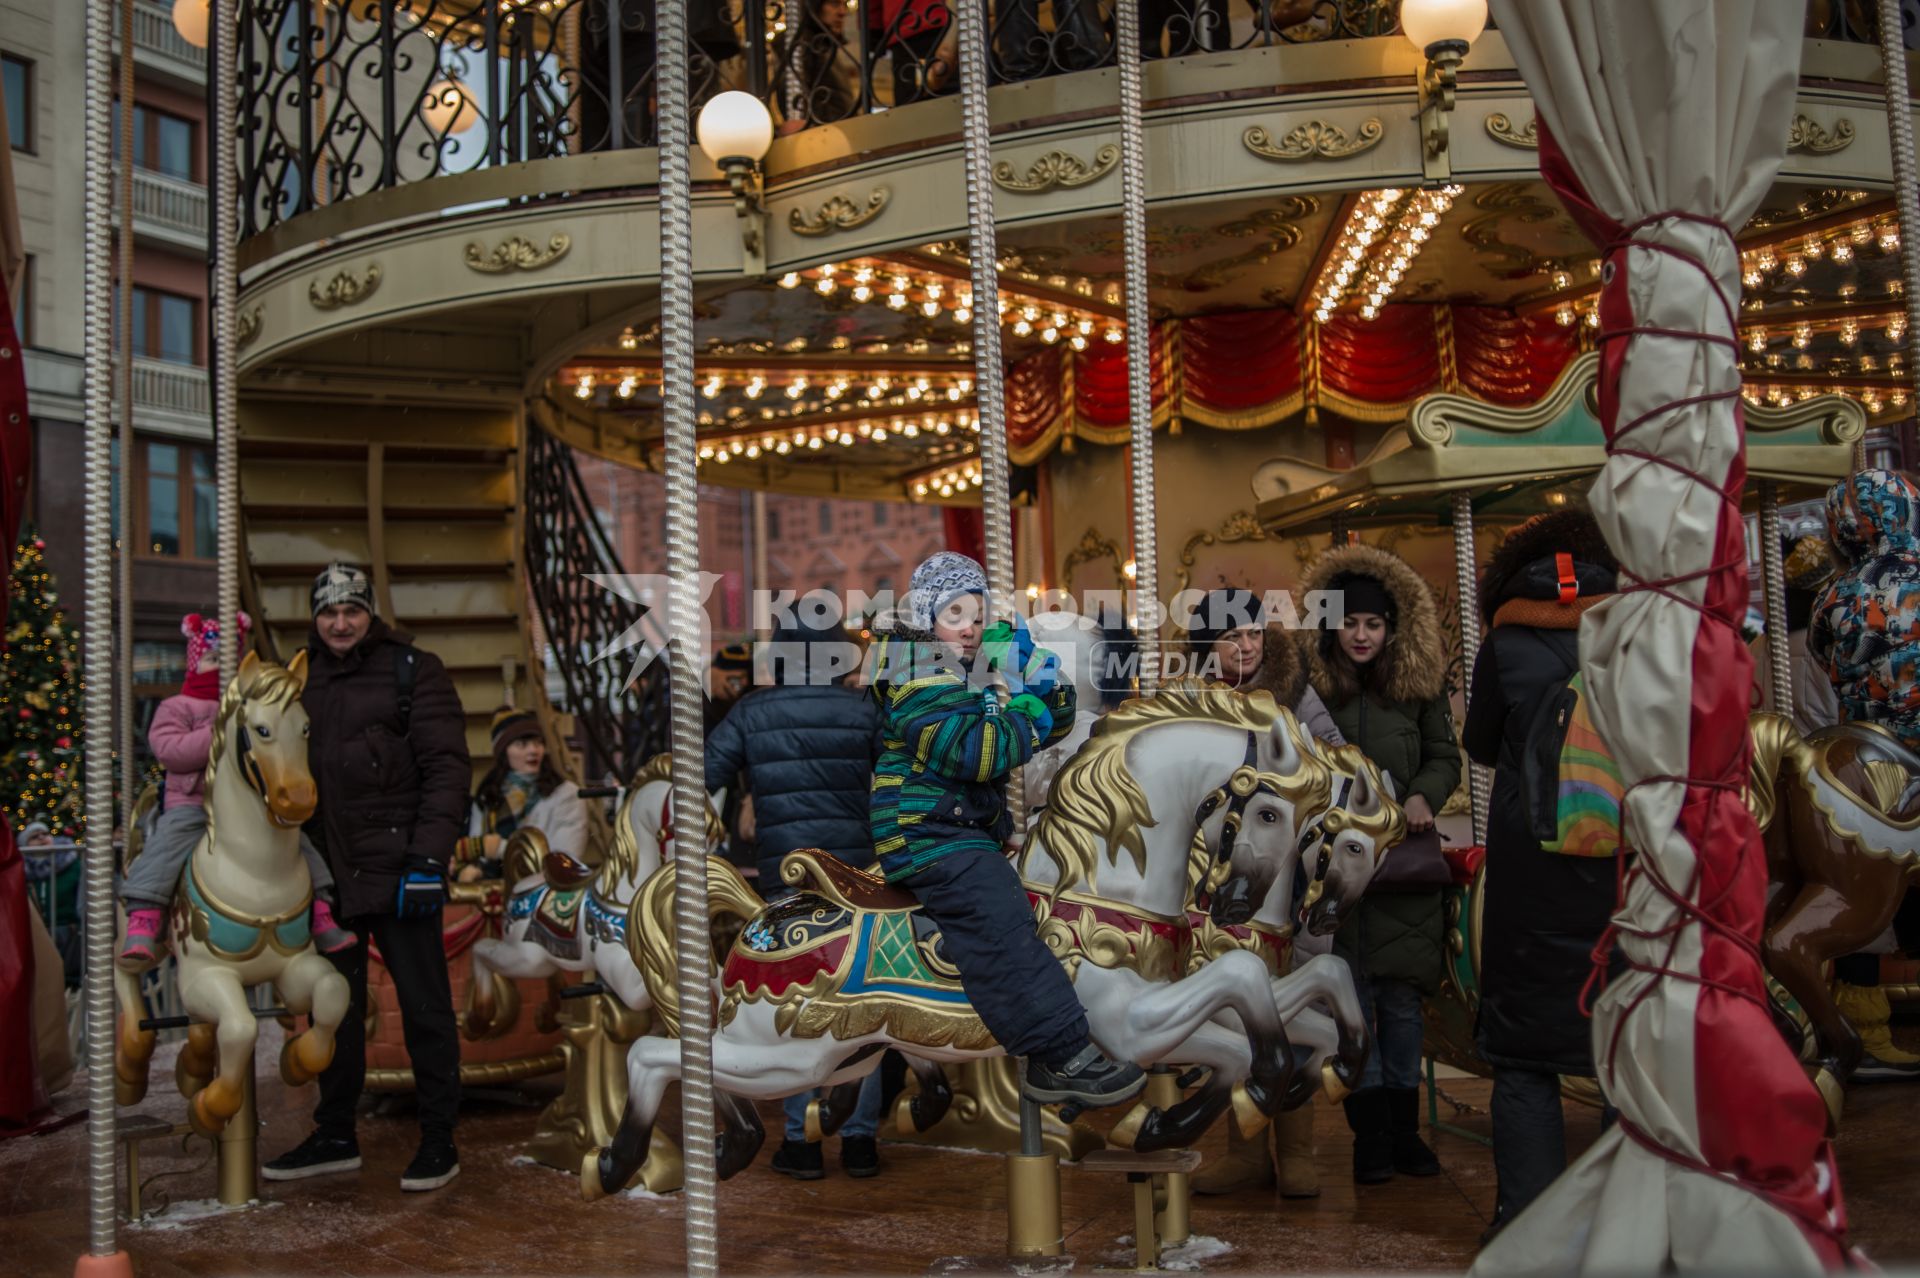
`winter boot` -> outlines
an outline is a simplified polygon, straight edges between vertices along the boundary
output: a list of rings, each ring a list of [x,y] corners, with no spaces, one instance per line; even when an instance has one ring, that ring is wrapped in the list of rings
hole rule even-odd
[[[772,1157],[770,1164],[772,1170],[799,1180],[818,1180],[824,1178],[825,1173],[821,1143],[786,1139]]]
[[[1385,1089],[1391,1135],[1391,1158],[1393,1169],[1401,1174],[1416,1177],[1438,1176],[1442,1170],[1435,1154],[1419,1135],[1419,1088],[1403,1089]]]
[[[1147,1077],[1137,1064],[1110,1059],[1091,1042],[1067,1060],[1052,1064],[1029,1058],[1021,1091],[1025,1097],[1043,1104],[1073,1103],[1086,1110],[1117,1105],[1131,1099],[1144,1089]]]
[[[1393,1138],[1390,1132],[1386,1090],[1372,1086],[1349,1095],[1343,1103],[1349,1126],[1354,1133],[1353,1156],[1353,1175],[1355,1183],[1365,1185],[1381,1184],[1391,1179],[1394,1171]]]
[[[323,954],[338,953],[353,947],[357,942],[356,935],[342,927],[334,916],[330,905],[324,897],[315,896],[311,909],[311,933],[316,949]]]
[[[1277,1115],[1272,1124],[1275,1159],[1278,1169],[1280,1197],[1291,1199],[1306,1199],[1319,1197],[1320,1189],[1314,1157],[1314,1125],[1315,1103],[1311,1102]]]
[[[141,908],[130,911],[127,921],[125,943],[116,963],[124,971],[137,974],[144,972],[159,962],[168,953],[164,937],[164,914],[160,908]]]
[[[1889,1001],[1881,987],[1835,983],[1835,1004],[1863,1040],[1863,1054],[1853,1078],[1857,1082],[1892,1081],[1920,1078],[1920,1057],[1896,1047],[1891,1038]]]
[[[1250,1138],[1241,1135],[1237,1124],[1229,1114],[1225,1124],[1227,1131],[1227,1148],[1225,1156],[1217,1162],[1208,1161],[1191,1179],[1190,1186],[1194,1192],[1205,1195],[1219,1195],[1245,1190],[1265,1190],[1274,1187],[1275,1175],[1264,1132]]]

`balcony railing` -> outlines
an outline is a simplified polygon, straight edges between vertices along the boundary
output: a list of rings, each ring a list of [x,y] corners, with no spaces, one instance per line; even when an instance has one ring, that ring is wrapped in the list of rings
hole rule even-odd
[[[204,368],[137,356],[132,365],[132,387],[136,419],[143,414],[157,412],[177,417],[205,420],[210,412],[208,375]]]
[[[173,22],[170,5],[156,0],[136,0],[134,7],[134,39],[136,54],[148,55],[149,60],[184,80],[204,84],[206,68],[206,51],[187,42],[179,33]]]
[[[309,0],[240,0],[242,234],[252,235],[323,204],[406,183],[508,163],[653,144],[655,136],[654,0],[352,0],[317,6]],[[835,0],[688,0],[693,107],[723,89],[744,89],[766,100],[781,132],[836,122],[956,91],[953,0],[871,0],[850,11]],[[1384,35],[1397,31],[1399,0],[1151,0],[1141,5],[1143,56],[1150,59],[1243,48]],[[1114,0],[969,0],[985,9],[991,34],[990,79],[1005,84],[1112,64]],[[1806,35],[1854,41],[1875,40],[1871,5],[1837,1],[1810,7]]]
[[[135,167],[133,174],[133,211],[137,230],[189,246],[204,248],[207,240],[208,196],[204,186]]]

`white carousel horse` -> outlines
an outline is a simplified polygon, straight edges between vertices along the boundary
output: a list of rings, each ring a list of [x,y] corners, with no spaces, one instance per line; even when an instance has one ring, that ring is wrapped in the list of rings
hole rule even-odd
[[[317,792],[307,764],[307,716],[299,701],[307,677],[304,651],[284,669],[249,652],[221,699],[205,779],[207,829],[183,873],[168,925],[182,1003],[194,1019],[175,1071],[182,1093],[191,1097],[189,1120],[200,1133],[214,1136],[241,1107],[257,1034],[256,1015],[247,1003],[246,988],[271,981],[287,1010],[312,1016],[311,1027],[287,1040],[279,1062],[283,1079],[292,1087],[312,1080],[332,1061],[337,1028],[349,1006],[348,982],[311,944],[308,920],[313,891],[299,848],[300,828],[314,810]],[[138,1029],[144,1010],[136,976],[116,970],[115,984],[121,1015],[116,1057],[116,1100],[129,1105],[144,1097],[155,1034]]]
[[[582,973],[601,982],[616,999],[637,1012],[652,1006],[627,944],[628,909],[639,886],[673,856],[671,755],[663,752],[647,762],[636,775],[617,813],[614,839],[597,871],[563,854],[550,853],[539,830],[516,831],[503,855],[503,874],[513,885],[507,905],[504,935],[475,942],[464,1033],[471,1041],[510,1032],[519,1017],[518,980],[553,978],[564,972]],[[723,830],[710,802],[706,814],[705,847],[715,847]]]
[[[1287,955],[1295,928],[1294,892],[1297,866],[1303,856],[1310,860],[1304,905],[1309,933],[1320,937],[1337,931],[1342,916],[1358,903],[1384,854],[1405,836],[1404,816],[1387,795],[1378,769],[1357,746],[1322,747],[1333,770],[1334,797],[1325,814],[1307,825],[1300,841],[1287,854],[1271,889],[1251,920],[1242,927],[1222,928],[1196,914],[1197,943],[1193,963],[1195,969],[1232,949],[1246,949],[1258,955],[1268,967],[1274,999],[1292,1042],[1311,1051],[1306,1067],[1316,1076],[1330,1072],[1326,1087],[1334,1099],[1357,1082],[1370,1050],[1370,1034],[1348,964],[1331,954],[1318,955],[1288,970]],[[1219,1019],[1230,1028],[1239,1028],[1229,1012]]]
[[[1269,695],[1172,684],[1154,699],[1129,702],[1105,718],[1055,781],[1051,803],[1020,859],[1041,936],[1069,968],[1095,1041],[1112,1055],[1146,1064],[1206,1065],[1218,1085],[1203,1103],[1216,1115],[1231,1097],[1266,1115],[1276,1111],[1297,1067],[1262,962],[1250,952],[1228,954],[1184,980],[1192,934],[1185,909],[1195,890],[1208,890],[1216,924],[1244,923],[1267,893],[1285,851],[1330,800],[1330,772],[1312,738]],[[707,861],[709,912],[751,918],[721,972],[712,1068],[724,1123],[718,1162],[723,1178],[750,1163],[764,1135],[748,1099],[774,1098],[859,1080],[888,1046],[937,1062],[979,1059],[1001,1052],[969,1006],[935,932],[908,894],[823,857],[797,851],[783,865],[782,877],[802,893],[765,908],[725,862]],[[626,1185],[645,1159],[657,1108],[680,1068],[677,1043],[641,1038],[628,1053],[628,1105],[612,1146],[584,1159],[581,1188],[589,1200]],[[635,900],[628,932],[657,1012],[677,1028],[671,918],[676,866],[650,879]],[[1230,1008],[1246,1030],[1236,1034],[1209,1022]],[[1217,816],[1227,837],[1208,840],[1206,826]]]

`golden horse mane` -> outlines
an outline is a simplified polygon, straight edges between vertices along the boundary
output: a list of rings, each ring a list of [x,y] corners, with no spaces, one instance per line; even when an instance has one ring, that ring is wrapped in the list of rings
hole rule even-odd
[[[213,798],[217,773],[225,752],[227,734],[232,721],[239,713],[243,703],[249,701],[262,702],[270,709],[282,710],[299,699],[304,687],[303,682],[283,666],[274,663],[260,662],[254,666],[250,678],[244,672],[230,680],[220,699],[211,736],[208,766],[205,771],[203,785],[206,796],[207,840],[212,843],[216,816]]]
[[[1329,813],[1327,823],[1331,833],[1352,829],[1369,838],[1375,849],[1376,858],[1404,839],[1406,831],[1405,815],[1399,805],[1388,798],[1383,777],[1376,763],[1359,747],[1352,743],[1330,746],[1315,741],[1316,748],[1326,756],[1332,771],[1365,779],[1373,793],[1381,799],[1377,812],[1362,815],[1346,808]]]
[[[1097,722],[1087,743],[1061,767],[1034,833],[1059,872],[1052,895],[1079,884],[1095,885],[1101,846],[1114,864],[1123,849],[1131,854],[1138,872],[1145,874],[1146,850],[1142,831],[1156,824],[1144,791],[1126,764],[1126,748],[1142,731],[1188,720],[1217,723],[1242,731],[1269,733],[1283,713],[1303,763],[1300,771],[1289,778],[1271,778],[1296,800],[1327,789],[1330,776],[1312,741],[1266,691],[1242,694],[1222,683],[1181,678],[1164,684],[1155,696],[1129,700]],[[1206,865],[1189,856],[1189,890],[1196,886],[1195,873],[1205,875]]]
[[[632,823],[632,807],[641,788],[655,781],[670,781],[672,776],[672,755],[664,751],[648,759],[635,774],[616,814],[614,836],[602,861],[595,888],[604,895],[612,894],[621,880],[631,876],[637,865],[639,850]],[[724,835],[724,827],[709,800],[704,804],[706,837],[702,851]]]

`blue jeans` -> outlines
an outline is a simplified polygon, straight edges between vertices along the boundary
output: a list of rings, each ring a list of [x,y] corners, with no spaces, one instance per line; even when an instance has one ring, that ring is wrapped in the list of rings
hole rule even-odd
[[[874,1138],[877,1134],[881,1102],[880,1071],[877,1067],[862,1080],[854,1112],[844,1122],[838,1134],[843,1138]],[[809,1098],[803,1094],[784,1098],[782,1103],[786,1118],[785,1139],[795,1142],[805,1142],[805,1113]],[[818,1089],[818,1096],[825,1098],[827,1089]]]
[[[1354,966],[1355,987],[1375,1043],[1363,1072],[1359,1089],[1385,1086],[1391,1089],[1417,1089],[1422,1082],[1423,1028],[1421,997],[1417,986],[1405,981],[1367,978]]]

